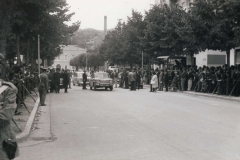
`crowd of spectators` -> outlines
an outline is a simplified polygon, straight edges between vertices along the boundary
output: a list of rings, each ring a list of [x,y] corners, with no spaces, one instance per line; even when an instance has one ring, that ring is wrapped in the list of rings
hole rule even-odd
[[[131,84],[129,79],[129,75],[132,71],[135,77],[134,82],[134,91],[137,87],[137,89],[142,88],[143,83],[150,84],[151,87],[150,92],[163,91],[171,91],[176,92],[191,91],[198,92],[215,94],[220,95],[233,96],[240,97],[240,63],[239,65],[231,66],[225,65],[213,67],[204,66],[202,67],[192,66],[194,67],[184,67],[179,65],[172,70],[169,70],[166,68],[152,70],[149,72],[146,70],[143,71],[143,75],[141,68],[133,69],[128,71],[128,70],[121,68],[118,72],[114,71],[106,71],[109,73],[109,77],[115,80],[118,79],[119,87],[122,88],[129,89]],[[157,84],[153,81],[155,81],[157,75]]]
[[[12,82],[17,88],[18,89],[17,98],[17,108],[15,112],[16,116],[17,115],[22,113],[18,112],[18,108],[22,105],[24,105],[24,101],[27,95],[32,94],[34,91],[36,95],[37,94],[35,90],[33,89],[38,88],[39,82],[38,69],[36,68],[34,69],[30,66],[26,66],[25,64],[21,65],[14,65],[10,67],[7,63],[2,62],[1,66],[2,70],[2,74],[5,74],[2,78],[6,81]],[[65,70],[63,69],[58,71],[60,75],[59,80],[59,81],[63,82],[63,79],[67,79],[67,85],[66,83],[62,84],[62,88],[67,88],[71,88],[71,83],[72,72],[69,70]],[[56,85],[54,84],[58,84],[60,91],[60,83],[54,83],[54,76],[53,76],[56,71],[56,69],[47,69],[47,73],[49,80],[49,85],[48,92],[52,92],[55,90],[57,93]],[[66,93],[66,89],[65,90]]]
[[[161,69],[152,70],[152,75],[157,74],[158,80],[158,90],[163,92],[163,90],[167,91],[170,89],[173,91],[192,91],[199,92],[216,94],[221,95],[227,95],[240,96],[240,65],[232,66],[228,67],[228,65],[221,66],[215,67],[210,67],[206,66],[200,67],[195,66],[193,67],[177,69],[173,70]]]

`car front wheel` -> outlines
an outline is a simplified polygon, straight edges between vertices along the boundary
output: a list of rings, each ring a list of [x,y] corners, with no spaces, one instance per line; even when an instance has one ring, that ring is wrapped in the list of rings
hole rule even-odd
[[[113,90],[113,86],[111,86],[110,89],[111,92]]]
[[[94,83],[94,89],[96,92],[96,87]]]

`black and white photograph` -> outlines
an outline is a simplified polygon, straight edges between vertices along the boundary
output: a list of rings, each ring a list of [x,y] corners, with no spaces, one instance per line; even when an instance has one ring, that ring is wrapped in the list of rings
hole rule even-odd
[[[240,0],[0,0],[0,160],[240,160]]]

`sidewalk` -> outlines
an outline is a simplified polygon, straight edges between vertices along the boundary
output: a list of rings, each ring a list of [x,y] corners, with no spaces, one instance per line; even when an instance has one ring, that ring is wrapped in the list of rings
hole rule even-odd
[[[221,95],[214,94],[208,93],[197,92],[191,91],[178,92],[180,91],[177,92],[179,93],[195,96],[199,96],[212,98],[221,99],[227,100],[240,102],[240,97],[229,96]],[[144,88],[146,88],[150,89],[150,85],[144,85]],[[169,92],[173,92],[171,91],[169,90]]]
[[[24,102],[26,105],[26,109],[24,105],[22,105],[18,108],[18,112],[20,112],[22,113],[18,115],[14,115],[13,119],[14,119],[17,124],[16,126],[13,121],[11,121],[11,125],[12,125],[14,132],[15,130],[17,141],[19,142],[24,140],[29,137],[28,136],[32,127],[32,123],[34,119],[38,109],[38,105],[39,101],[38,95],[36,95],[32,90],[32,94],[27,96]]]

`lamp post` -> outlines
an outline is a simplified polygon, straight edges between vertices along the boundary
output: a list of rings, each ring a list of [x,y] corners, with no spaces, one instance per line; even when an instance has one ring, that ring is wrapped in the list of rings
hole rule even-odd
[[[143,75],[143,50],[142,52],[142,77]]]
[[[88,69],[87,66],[88,68],[87,61],[87,43],[85,42],[86,55],[86,70],[88,71]]]

